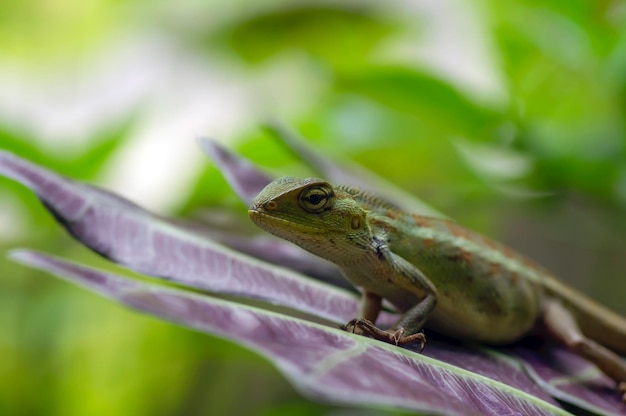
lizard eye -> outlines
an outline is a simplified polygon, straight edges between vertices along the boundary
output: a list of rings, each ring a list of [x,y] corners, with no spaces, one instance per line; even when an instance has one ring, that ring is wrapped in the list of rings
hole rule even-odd
[[[320,213],[332,207],[334,200],[334,191],[327,185],[316,185],[305,189],[299,194],[299,202],[301,207],[308,212],[313,213]]]

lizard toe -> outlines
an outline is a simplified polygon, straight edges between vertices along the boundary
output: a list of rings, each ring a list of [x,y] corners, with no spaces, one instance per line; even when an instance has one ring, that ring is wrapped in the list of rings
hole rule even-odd
[[[403,327],[389,330],[383,330],[375,326],[371,321],[357,318],[352,320],[342,327],[345,331],[365,336],[394,345],[400,346],[404,346],[418,342],[420,343],[420,353],[424,350],[426,339],[425,335],[421,332],[405,335],[406,331]]]
[[[373,328],[377,329],[371,321],[364,319],[359,318],[355,318],[350,321],[344,326],[340,327],[345,331],[361,335],[369,335]]]
[[[426,343],[426,338],[423,332],[419,332],[417,333],[405,336],[403,334],[400,338],[395,344],[403,346],[413,344],[419,342],[420,344],[420,348],[419,352],[422,353],[425,347]]]

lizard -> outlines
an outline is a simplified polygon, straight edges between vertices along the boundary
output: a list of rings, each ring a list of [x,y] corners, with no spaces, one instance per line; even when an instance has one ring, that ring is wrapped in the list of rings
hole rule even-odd
[[[356,188],[343,185],[333,185],[323,179],[284,177],[270,183],[252,201],[248,211],[249,217],[259,227],[337,265],[348,280],[362,291],[358,316],[342,328],[382,341],[402,346],[419,342],[423,350],[425,342],[423,327],[454,338],[494,345],[510,344],[529,334],[538,333],[553,339],[589,361],[616,382],[621,399],[626,402],[626,362],[617,354],[626,355],[626,319],[563,283],[543,268],[509,247],[467,229],[453,221],[404,212],[391,202]],[[390,329],[380,329],[375,324],[384,298],[402,314]]]

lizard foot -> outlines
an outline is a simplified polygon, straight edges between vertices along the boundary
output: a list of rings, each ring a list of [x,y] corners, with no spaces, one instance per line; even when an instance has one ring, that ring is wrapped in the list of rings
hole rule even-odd
[[[621,397],[622,401],[626,403],[626,381],[623,381],[618,383],[618,390],[621,395]]]
[[[369,320],[357,318],[349,321],[343,329],[349,332],[371,337],[372,338],[392,344],[402,346],[418,342],[420,343],[420,353],[423,351],[426,341],[425,335],[421,332],[413,334],[407,335],[404,334],[405,330],[401,328],[394,330],[382,330],[377,327]]]

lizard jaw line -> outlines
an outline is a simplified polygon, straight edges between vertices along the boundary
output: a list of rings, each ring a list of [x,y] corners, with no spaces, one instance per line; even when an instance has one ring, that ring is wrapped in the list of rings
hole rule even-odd
[[[248,212],[249,217],[258,225],[261,224],[269,224],[273,226],[276,225],[278,229],[284,230],[287,229],[314,234],[322,234],[328,230],[326,230],[321,228],[305,225],[282,218],[278,218],[260,210],[254,209],[249,209]],[[270,230],[266,230],[271,232]]]

